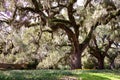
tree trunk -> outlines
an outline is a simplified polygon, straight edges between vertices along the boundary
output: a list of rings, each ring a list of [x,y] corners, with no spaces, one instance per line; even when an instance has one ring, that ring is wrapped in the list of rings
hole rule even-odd
[[[74,51],[76,52],[72,53],[71,58],[71,69],[81,69],[82,68],[81,63],[81,55],[79,51]]]
[[[115,69],[115,66],[114,61],[110,63],[110,67],[111,69]]]
[[[115,69],[115,63],[114,62],[117,56],[118,56],[117,52],[116,54],[114,54],[111,56],[108,55],[107,57],[109,58],[110,66],[111,69]]]
[[[98,57],[98,69],[104,69],[104,57],[100,57],[99,59]]]
[[[114,59],[110,61],[110,67],[111,69],[115,69],[115,67],[114,60],[116,59]]]
[[[73,51],[71,53],[71,62],[70,63],[71,69],[81,69],[82,68],[81,61],[81,54],[82,54],[80,50],[79,43],[78,39],[77,38],[73,40],[75,40],[73,43],[72,41],[73,45]]]

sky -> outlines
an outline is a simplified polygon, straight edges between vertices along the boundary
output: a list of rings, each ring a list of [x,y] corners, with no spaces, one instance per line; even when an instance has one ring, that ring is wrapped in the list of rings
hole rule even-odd
[[[77,5],[79,6],[83,6],[84,0],[77,0]]]

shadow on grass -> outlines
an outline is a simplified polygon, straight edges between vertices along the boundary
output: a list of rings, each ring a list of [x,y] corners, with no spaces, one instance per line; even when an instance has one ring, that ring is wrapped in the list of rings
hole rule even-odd
[[[70,72],[61,71],[47,70],[34,70],[26,71],[22,70],[24,71],[20,70],[10,70],[12,71],[8,70],[10,71],[4,71],[0,72],[0,80],[59,80],[60,78],[61,77],[65,75],[66,76],[70,76],[75,75]]]
[[[64,80],[73,80],[71,79],[62,79],[60,78],[67,77],[74,77],[79,79],[77,80],[81,79],[82,80],[112,80],[106,77],[97,75],[89,74],[89,70],[88,72],[84,71],[86,72],[82,71],[84,72],[77,74],[79,73],[75,73],[69,70],[10,70],[8,71],[0,71],[0,80],[61,80],[59,79]]]

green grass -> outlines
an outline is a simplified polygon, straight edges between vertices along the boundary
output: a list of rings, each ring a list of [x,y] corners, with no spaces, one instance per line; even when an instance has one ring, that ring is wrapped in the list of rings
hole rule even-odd
[[[116,70],[115,71],[107,70],[8,70],[4,71],[0,71],[0,80],[73,80],[71,79],[66,79],[69,78],[76,78],[76,80],[120,80],[120,71]]]

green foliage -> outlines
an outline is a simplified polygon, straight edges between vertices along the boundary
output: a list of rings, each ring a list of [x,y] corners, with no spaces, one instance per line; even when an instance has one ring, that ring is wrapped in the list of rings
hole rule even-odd
[[[87,69],[93,69],[95,65],[93,62],[89,61],[88,62],[84,62],[83,65],[84,68]]]
[[[41,61],[37,67],[39,69],[49,69],[50,68],[57,69],[61,66],[59,65],[61,61],[60,60],[66,56],[67,58],[66,54],[62,53],[61,54],[56,51],[52,52],[54,53],[49,54],[46,58],[46,60],[45,58],[42,62]],[[56,57],[57,55],[57,59]],[[61,65],[62,65],[62,64],[61,63]]]
[[[32,60],[32,61],[28,63],[27,67],[30,69],[36,69],[38,64],[39,63],[37,59],[36,59]]]
[[[115,67],[116,69],[120,69],[120,55],[118,55],[115,60]]]
[[[96,70],[97,64],[96,65],[97,61],[98,60],[94,59],[96,58],[90,55],[88,57],[87,56],[85,61],[83,61],[83,68],[86,69],[94,69],[95,68]]]

